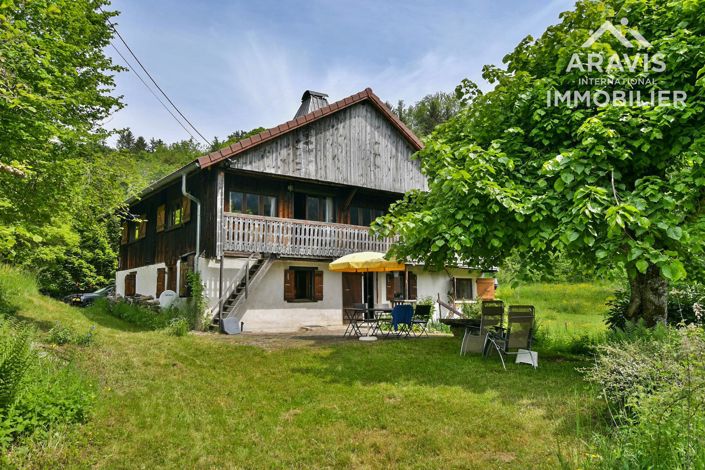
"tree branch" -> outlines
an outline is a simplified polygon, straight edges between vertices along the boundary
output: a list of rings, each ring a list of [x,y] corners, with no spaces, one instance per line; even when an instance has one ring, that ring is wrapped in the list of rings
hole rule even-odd
[[[24,178],[27,176],[25,172],[19,169],[9,165],[4,164],[0,162],[0,172],[8,173],[12,175],[20,178]]]

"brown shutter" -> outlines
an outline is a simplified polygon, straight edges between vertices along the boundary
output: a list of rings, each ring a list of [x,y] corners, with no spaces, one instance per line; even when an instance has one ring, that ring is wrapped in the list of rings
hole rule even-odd
[[[158,268],[157,273],[157,278],[156,297],[158,298],[165,289],[165,279],[166,269],[164,268]]]
[[[316,270],[314,274],[314,300],[319,301],[323,301],[323,271]]]
[[[183,210],[182,219],[183,223],[189,222],[190,221],[191,213],[191,200],[185,196],[183,196],[182,199],[182,206]]]
[[[127,222],[123,222],[121,226],[121,244],[127,244],[129,240],[129,226]]]
[[[125,277],[125,296],[128,297],[134,296],[136,293],[136,272],[130,272]]]
[[[166,217],[166,205],[163,204],[157,207],[156,226],[156,232],[160,232],[164,231],[165,227]]]
[[[494,300],[495,296],[494,283],[494,278],[480,278],[476,279],[477,291],[477,297],[483,300]]]
[[[192,266],[194,258],[191,254],[186,260],[182,259],[180,264],[179,287],[179,295],[182,297],[190,297],[190,290],[188,282],[188,274],[193,271],[193,266]]]
[[[394,298],[394,278],[393,273],[387,273],[386,276],[386,300],[393,300]]]
[[[417,300],[417,275],[412,272],[408,272],[408,290],[409,288],[408,297],[411,300]]]
[[[292,269],[288,269],[284,271],[284,301],[294,301],[296,296],[295,281],[295,273]]]
[[[172,261],[171,264],[167,265],[167,289],[172,291],[176,291],[176,266],[174,261]]]
[[[140,220],[138,230],[138,239],[142,239],[146,236],[147,228],[147,224],[146,215],[142,215],[141,217],[140,215]]]

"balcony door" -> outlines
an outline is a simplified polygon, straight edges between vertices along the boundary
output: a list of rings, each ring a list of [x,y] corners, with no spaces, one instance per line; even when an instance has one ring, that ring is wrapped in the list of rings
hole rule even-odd
[[[329,197],[302,193],[294,193],[294,219],[324,222],[335,222],[335,215],[333,198]]]
[[[375,273],[342,273],[343,301],[343,308],[351,308],[356,304],[363,303],[371,308],[374,307],[374,297]],[[346,323],[345,315],[343,315],[343,321]]]
[[[363,303],[363,279],[364,281],[363,273],[342,273],[343,301],[343,309],[352,308],[356,304]],[[348,323],[344,314],[343,312],[343,319],[344,323]]]

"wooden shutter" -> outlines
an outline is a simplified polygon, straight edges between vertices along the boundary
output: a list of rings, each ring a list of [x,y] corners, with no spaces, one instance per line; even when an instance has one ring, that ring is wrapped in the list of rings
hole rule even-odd
[[[165,281],[166,269],[164,268],[158,268],[157,273],[157,278],[156,297],[158,298],[165,289]]]
[[[142,215],[141,217],[140,215],[140,220],[138,228],[138,239],[142,239],[146,236],[147,228],[147,224],[146,215]]]
[[[495,298],[494,279],[492,278],[480,278],[476,279],[477,291],[477,297],[483,300],[492,300]]]
[[[294,301],[296,297],[295,280],[295,273],[292,269],[288,269],[284,271],[284,300],[289,302]]]
[[[323,271],[318,270],[314,272],[314,300],[319,301],[323,301]]]
[[[183,196],[182,199],[182,206],[183,210],[182,217],[182,222],[185,223],[190,221],[191,213],[191,200],[185,196]]]
[[[157,207],[156,224],[156,232],[160,232],[164,231],[166,223],[166,206],[167,205],[163,204]]]
[[[179,287],[179,295],[182,297],[190,297],[190,290],[188,282],[188,275],[192,270],[193,256],[190,256],[186,259],[182,259],[180,264]]]
[[[409,290],[408,295],[408,299],[413,300],[417,299],[417,275],[412,272],[408,272],[408,288]]]
[[[390,301],[394,299],[394,278],[393,273],[387,273],[386,276],[386,300]]]
[[[176,292],[176,266],[174,261],[172,261],[171,264],[167,265],[167,289]]]
[[[125,297],[133,297],[136,293],[136,272],[130,272],[125,277],[125,287],[124,291]]]
[[[121,226],[121,244],[127,244],[129,240],[129,225],[127,222],[123,222]]]

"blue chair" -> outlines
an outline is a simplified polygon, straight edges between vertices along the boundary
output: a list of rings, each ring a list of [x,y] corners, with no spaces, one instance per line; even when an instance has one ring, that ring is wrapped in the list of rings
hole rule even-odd
[[[394,331],[397,332],[397,336],[401,336],[403,333],[406,337],[410,336],[413,316],[413,306],[406,304],[393,306],[392,315],[392,326]]]

